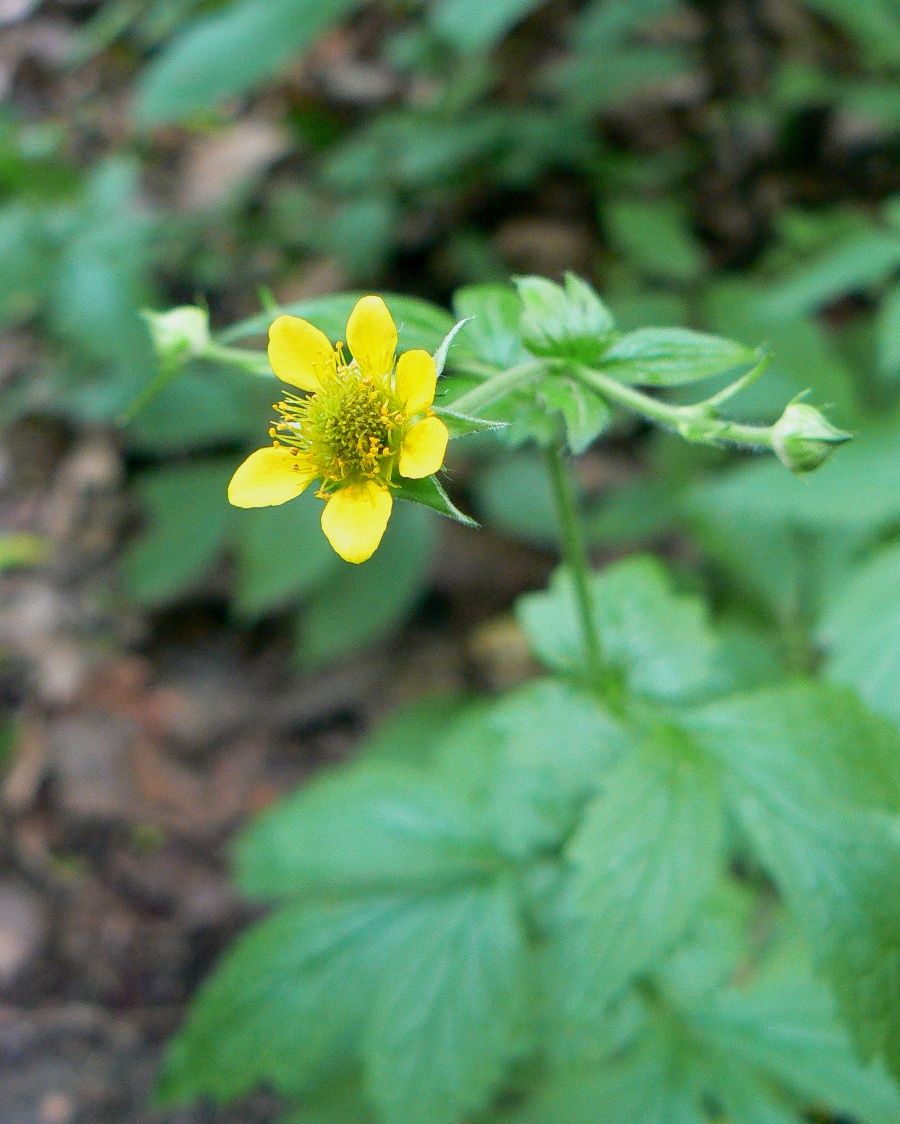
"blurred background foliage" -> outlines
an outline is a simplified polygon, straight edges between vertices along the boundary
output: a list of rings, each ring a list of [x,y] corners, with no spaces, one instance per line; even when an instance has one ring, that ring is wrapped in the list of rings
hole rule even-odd
[[[519,270],[558,276],[565,267],[592,279],[626,329],[647,324],[685,325],[771,346],[774,368],[739,405],[747,415],[773,415],[786,398],[809,387],[858,442],[811,482],[785,481],[775,463],[739,463],[616,419],[606,460],[586,463],[584,498],[596,547],[613,552],[639,544],[664,545],[688,569],[703,555],[702,578],[730,611],[775,631],[789,662],[808,667],[825,647],[829,671],[857,683],[873,704],[899,717],[900,651],[886,668],[881,594],[900,578],[895,534],[900,526],[900,202],[896,159],[900,101],[900,25],[893,0],[592,0],[444,0],[362,3],[353,0],[111,1],[65,3],[6,5],[8,98],[0,120],[0,321],[12,341],[4,374],[3,421],[50,416],[64,426],[114,426],[155,373],[141,308],[201,300],[220,329],[259,310],[259,300],[292,304],[347,287],[405,292],[445,305],[460,285],[501,281]],[[140,519],[120,561],[124,595],[149,610],[186,603],[213,575],[237,626],[276,616],[294,630],[300,662],[325,663],[397,623],[426,591],[437,530],[419,511],[404,511],[378,560],[351,574],[310,534],[315,502],[235,517],[221,499],[229,470],[256,439],[272,393],[266,381],[207,363],[186,371],[120,431]],[[481,437],[453,458],[453,482],[462,502],[496,530],[544,548],[553,536],[537,463],[524,451],[512,462]],[[419,338],[436,343],[448,319],[437,309]],[[35,8],[52,30],[34,34]]]
[[[0,982],[25,1012],[22,1040],[4,1023],[4,1092],[62,1087],[65,1064],[84,1079],[80,1117],[55,1101],[21,1119],[143,1120],[160,1046],[217,954],[250,916],[227,888],[222,851],[237,827],[320,764],[350,753],[373,718],[427,690],[505,689],[535,672],[509,604],[544,583],[554,561],[555,526],[540,453],[481,434],[453,444],[446,487],[485,530],[460,529],[416,506],[399,504],[382,548],[363,568],[341,564],[316,528],[320,509],[311,496],[279,509],[238,512],[226,506],[225,484],[268,418],[274,382],[210,361],[192,363],[129,421],[125,418],[158,373],[143,309],[202,304],[222,345],[261,346],[273,303],[293,308],[339,338],[352,301],[334,292],[385,292],[407,346],[434,347],[458,315],[493,308],[466,329],[469,347],[500,362],[514,361],[512,274],[581,274],[599,290],[622,328],[680,325],[770,347],[773,366],[735,405],[741,418],[770,421],[803,389],[856,438],[810,479],[793,479],[777,461],[693,447],[616,412],[577,466],[595,563],[644,549],[664,558],[678,605],[710,600],[715,622],[710,694],[811,670],[855,689],[876,712],[900,723],[900,18],[895,0],[0,0],[0,594],[0,698],[15,714],[0,723],[0,858],[14,857],[14,877],[0,879]],[[452,713],[453,700],[401,713],[390,742],[411,757]],[[790,1067],[780,1050],[762,1065],[823,1091],[835,1068],[827,1042]],[[222,1121],[272,1120],[277,1109],[263,1096]],[[798,967],[786,956],[784,1009],[794,1015]],[[542,717],[571,718],[565,697],[555,710],[537,688]],[[714,959],[738,944],[712,931]],[[478,764],[483,744],[448,747]],[[402,643],[365,655],[407,623]],[[658,617],[689,621],[664,599]],[[290,653],[303,677],[283,671]]]

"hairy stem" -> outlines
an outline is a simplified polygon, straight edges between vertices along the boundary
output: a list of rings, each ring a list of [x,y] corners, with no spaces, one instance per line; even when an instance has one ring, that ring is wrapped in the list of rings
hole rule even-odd
[[[772,449],[771,427],[742,424],[716,416],[712,402],[683,406],[668,403],[652,397],[599,371],[579,366],[572,369],[572,373],[582,382],[603,394],[607,399],[614,401],[655,423],[674,430],[688,441],[705,444],[724,445],[754,449]]]

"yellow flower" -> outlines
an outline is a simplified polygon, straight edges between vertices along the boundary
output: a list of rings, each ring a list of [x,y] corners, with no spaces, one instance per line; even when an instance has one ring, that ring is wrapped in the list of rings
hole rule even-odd
[[[279,505],[301,494],[315,479],[319,481],[317,495],[327,501],[322,514],[322,529],[335,551],[348,562],[359,563],[371,557],[381,541],[391,513],[396,476],[419,480],[438,471],[443,462],[449,434],[432,409],[437,377],[434,358],[423,350],[407,351],[394,363],[398,332],[383,299],[368,295],[358,301],[347,322],[347,342],[353,357],[348,363],[340,342],[334,346],[320,330],[303,319],[282,314],[270,326],[268,352],[273,371],[282,381],[304,393],[287,392],[273,407],[278,415],[269,430],[273,445],[253,452],[236,470],[227,490],[230,503],[245,508]]]

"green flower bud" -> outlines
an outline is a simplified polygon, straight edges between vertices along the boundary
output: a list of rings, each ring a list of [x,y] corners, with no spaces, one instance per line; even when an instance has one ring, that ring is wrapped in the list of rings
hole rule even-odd
[[[149,328],[155,352],[164,363],[171,362],[181,363],[201,355],[206,351],[210,342],[209,319],[207,310],[192,306],[182,306],[163,312],[143,310],[142,315]]]
[[[804,473],[816,469],[829,457],[835,446],[850,439],[851,435],[831,425],[816,408],[796,400],[789,403],[781,417],[772,427],[771,434],[773,448],[779,458],[793,473]]]

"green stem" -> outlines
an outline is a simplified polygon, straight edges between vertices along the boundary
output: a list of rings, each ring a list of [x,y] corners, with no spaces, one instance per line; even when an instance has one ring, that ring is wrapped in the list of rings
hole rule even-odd
[[[568,464],[561,449],[553,448],[546,451],[545,457],[559,525],[563,556],[572,578],[580,621],[587,669],[592,682],[599,685],[605,682],[606,676],[600,639],[593,613],[589,581],[590,572],[582,525],[578,511],[574,486]]]
[[[473,414],[493,403],[507,394],[534,380],[547,369],[543,362],[526,362],[492,375],[483,382],[466,392],[454,401],[448,404],[451,409],[460,413]]]
[[[736,447],[756,449],[772,448],[771,427],[744,424],[717,417],[709,403],[685,406],[674,405],[654,398],[599,371],[582,367],[575,367],[571,371],[579,380],[614,401],[655,423],[675,430],[688,441],[705,444],[731,445]]]
[[[265,352],[231,347],[211,341],[206,347],[199,358],[213,362],[220,362],[244,370],[249,373],[272,376],[271,367]]]

